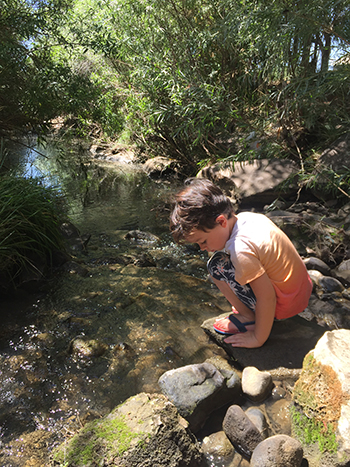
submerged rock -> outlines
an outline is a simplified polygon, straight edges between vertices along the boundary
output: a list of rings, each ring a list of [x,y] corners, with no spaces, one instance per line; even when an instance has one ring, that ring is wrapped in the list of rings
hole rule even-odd
[[[146,232],[138,230],[132,230],[127,233],[124,238],[131,241],[138,243],[158,243],[160,242],[160,238],[153,234],[149,232]]]
[[[106,352],[108,348],[107,344],[102,343],[95,339],[89,339],[82,337],[77,337],[70,342],[69,349],[69,353],[78,358],[90,359],[102,356]]]
[[[232,457],[234,453],[234,448],[224,432],[225,431],[219,431],[208,436],[203,439],[202,447],[202,451],[207,455],[224,457],[225,458]]]
[[[245,412],[248,417],[258,429],[264,439],[268,436],[268,427],[266,418],[262,411],[259,408],[255,407],[249,407]]]

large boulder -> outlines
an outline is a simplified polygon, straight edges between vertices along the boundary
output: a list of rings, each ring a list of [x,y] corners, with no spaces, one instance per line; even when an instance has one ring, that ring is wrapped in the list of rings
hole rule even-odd
[[[175,407],[163,396],[159,394],[152,395],[141,393],[129,399],[115,409],[108,415],[87,424],[70,440],[64,443],[53,452],[51,466],[80,467],[103,465],[105,467],[117,466],[122,467],[151,467],[155,466],[174,467],[205,467],[205,461],[198,444],[188,428],[188,424],[178,413]]]
[[[284,185],[283,189],[281,184],[298,171],[297,165],[290,161],[277,159],[270,160],[266,159],[256,159],[256,160],[244,162],[228,162],[218,163],[204,168],[198,173],[197,177],[207,178],[218,184],[229,195],[240,204],[255,202],[261,205],[269,204],[276,200],[282,192],[286,194]],[[296,191],[296,186],[292,182],[288,188],[289,194]]]
[[[308,321],[298,316],[293,317],[286,320],[275,321],[270,335],[268,339],[262,347],[252,349],[235,347],[224,342],[226,336],[219,334],[214,330],[213,325],[216,319],[227,316],[226,312],[203,322],[201,327],[204,331],[216,344],[224,349],[227,354],[235,360],[237,364],[243,368],[251,366],[256,367],[259,371],[270,370],[281,367],[289,369],[293,369],[302,368],[303,360],[306,354],[313,349],[320,338],[326,330],[313,321]]]
[[[318,169],[326,168],[327,170],[331,169],[338,173],[343,173],[347,172],[350,168],[349,156],[350,152],[350,133],[347,133],[346,135],[339,138],[328,148],[322,153],[318,160]]]
[[[195,364],[189,365],[165,372],[160,378],[158,382],[162,392],[175,406],[179,412],[190,424],[190,429],[194,432],[198,431],[204,424],[207,419],[214,411],[228,403],[239,398],[241,391],[241,385],[240,378],[233,369],[230,373],[225,369],[220,370],[210,362],[205,362],[201,364]]]
[[[318,159],[314,172],[314,179],[317,183],[311,187],[311,192],[317,197],[323,201],[325,201],[332,198],[333,194],[329,188],[331,184],[329,172],[331,170],[338,174],[342,174],[347,173],[350,168],[349,158],[350,150],[350,133],[347,133],[339,138],[328,148],[322,152]]]
[[[350,427],[349,423],[350,415],[350,330],[342,329],[326,332],[314,348],[305,358],[301,375],[294,388],[293,397],[295,403],[294,410],[294,433],[303,439],[307,439],[309,444],[318,444],[320,451],[333,456],[332,460],[328,460],[328,465],[345,466],[350,465]]]
[[[161,156],[157,156],[149,159],[142,165],[144,170],[150,178],[157,179],[162,178],[166,178],[173,175],[177,173],[178,165],[176,162],[168,158]]]

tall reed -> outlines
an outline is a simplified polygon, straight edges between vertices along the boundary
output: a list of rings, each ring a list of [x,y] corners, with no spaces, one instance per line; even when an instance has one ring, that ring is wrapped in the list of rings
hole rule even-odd
[[[0,178],[0,280],[14,282],[17,276],[26,269],[35,268],[39,261],[45,264],[50,264],[53,251],[63,249],[63,240],[60,229],[60,223],[63,217],[63,212],[61,198],[53,189],[45,188],[37,179],[25,179],[7,175]]]

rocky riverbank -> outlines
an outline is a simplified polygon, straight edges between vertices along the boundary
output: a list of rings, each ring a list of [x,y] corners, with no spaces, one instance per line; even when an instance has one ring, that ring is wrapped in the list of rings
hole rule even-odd
[[[298,374],[298,381],[288,387],[292,397],[288,401],[287,390],[273,381],[273,372],[261,371],[254,367],[245,367],[241,375],[224,358],[211,358],[202,364],[190,365],[166,372],[159,378],[159,386],[162,394],[140,394],[129,399],[104,418],[88,424],[68,442],[54,451],[52,465],[67,465],[73,467],[96,465],[103,459],[103,466],[137,467],[142,466],[203,467],[207,465],[269,467],[344,467],[350,464],[349,431],[347,422],[349,407],[349,370],[350,330],[327,331],[304,361],[303,371],[298,372],[279,369],[279,375],[285,384]],[[277,424],[268,418],[264,402],[271,397],[284,402],[285,418],[291,413],[294,421],[292,433],[276,432]],[[221,427],[203,438],[194,436],[220,407],[222,415]],[[307,414],[304,420],[294,416],[301,407]],[[317,423],[309,427],[310,420],[318,416]]]
[[[259,161],[245,165],[240,165],[239,170],[231,165],[209,167],[198,175],[214,179],[236,201],[238,208],[246,208],[251,204],[257,206],[288,234],[303,257],[314,284],[314,291],[308,307],[299,317],[275,324],[268,342],[260,349],[235,349],[224,343],[222,338],[213,331],[212,324],[216,317],[203,322],[202,329],[233,359],[235,367],[243,369],[243,374],[247,369],[264,370],[263,375],[269,375],[268,394],[273,386],[272,375],[283,375],[290,388],[294,386],[295,380],[291,383],[290,373],[299,375],[305,358],[314,348],[327,330],[350,329],[349,307],[350,263],[349,257],[350,217],[350,204],[330,199],[319,201],[320,192],[308,193],[312,200],[295,203],[299,196],[293,183],[289,183],[288,190],[284,192],[285,199],[276,201],[276,196],[281,195],[280,186],[295,170],[295,166],[289,162],[273,161]],[[255,448],[262,440],[259,432],[237,408],[230,408],[229,419],[234,419],[239,427],[246,426],[253,430],[254,448],[250,448],[245,441],[233,434],[228,435],[232,445],[247,459],[251,459],[251,465],[267,465],[263,453],[275,452],[273,465],[299,466],[304,465],[348,465],[347,431],[340,436],[340,443],[346,449],[340,449],[337,456],[330,457],[326,454],[303,460],[302,447],[297,443],[292,449],[287,438],[269,438],[268,448],[259,448],[258,453],[252,457]],[[204,421],[194,421],[193,401],[188,398],[188,380],[197,388],[210,377],[215,382],[214,376],[219,369],[208,369],[205,362],[203,369],[183,369],[187,376],[183,379],[174,371],[176,390],[167,388],[164,380],[172,379],[167,373],[159,380],[163,391],[185,417],[195,433]],[[144,164],[148,174],[160,177],[174,170],[174,166],[163,157]],[[211,401],[211,406],[198,412],[206,418],[219,407]],[[190,413],[179,402],[183,391],[186,395],[186,403],[192,407]],[[346,379],[341,368],[335,378]],[[293,451],[295,456],[287,460],[286,453]],[[220,394],[219,401],[224,402],[227,395]],[[234,426],[235,424],[223,421],[224,426]],[[218,446],[214,444],[213,452],[219,452]],[[329,150],[320,159],[329,157]],[[346,348],[346,339],[341,340]],[[266,421],[257,426],[266,426]],[[189,371],[195,374],[188,377]],[[337,154],[333,147],[333,156]],[[249,394],[248,389],[242,393]]]
[[[300,317],[275,324],[271,337],[261,349],[236,349],[234,353],[211,334],[210,319],[229,311],[227,304],[207,278],[205,265],[207,257],[194,246],[179,247],[173,244],[168,233],[138,228],[137,222],[129,223],[115,221],[113,229],[106,229],[105,215],[95,230],[69,233],[71,256],[47,301],[41,297],[26,313],[21,312],[23,321],[12,319],[13,309],[9,304],[5,330],[1,336],[3,344],[1,386],[1,398],[10,403],[2,413],[4,432],[1,461],[4,465],[19,466],[30,465],[40,467],[45,464],[51,448],[84,429],[92,429],[98,438],[97,421],[103,422],[113,408],[142,393],[142,405],[148,405],[147,400],[164,399],[158,381],[166,372],[201,364],[225,384],[230,380],[237,395],[222,408],[217,402],[210,407],[206,404],[205,416],[196,428],[191,429],[188,420],[177,412],[176,419],[184,429],[176,428],[170,438],[181,440],[184,432],[195,445],[193,458],[212,466],[242,466],[249,461],[239,453],[222,429],[228,406],[239,406],[247,416],[247,408],[256,413],[254,425],[261,427],[257,419],[266,420],[268,436],[291,436],[289,410],[295,385],[300,376],[305,355],[312,350],[325,332],[348,327],[349,296],[347,275],[349,215],[347,200],[320,200],[315,193],[298,193],[298,187],[291,187],[286,196],[281,188],[268,185],[274,177],[267,176],[268,184],[262,196],[262,183],[252,183],[255,193],[242,190],[235,199],[237,210],[252,209],[266,213],[287,232],[304,258],[314,282],[314,291],[308,309]],[[243,373],[247,368],[271,376],[272,384],[264,401],[252,402],[243,391]],[[157,227],[167,224],[169,197],[154,197],[152,212],[157,214]],[[245,172],[245,183],[263,176],[269,169],[268,165],[258,163]],[[157,410],[152,423],[158,435],[152,448],[164,437],[167,424]],[[147,169],[150,178],[157,177],[152,186],[172,186],[172,182],[163,179],[164,169],[159,165],[156,172]],[[319,451],[309,457],[304,450],[304,461],[313,467],[321,466]],[[226,177],[220,182],[230,195],[235,196],[233,182]],[[178,446],[173,443],[169,451],[178,463],[182,459]],[[106,164],[135,164],[104,159]],[[92,159],[99,163],[103,157],[96,152]],[[111,218],[115,218],[116,205],[111,205]],[[174,176],[174,167],[170,167],[166,177]],[[169,465],[164,449],[162,465]],[[282,165],[278,173],[284,178]],[[13,441],[7,434],[13,431]],[[257,415],[256,408],[265,416]],[[244,415],[241,422],[248,424]]]

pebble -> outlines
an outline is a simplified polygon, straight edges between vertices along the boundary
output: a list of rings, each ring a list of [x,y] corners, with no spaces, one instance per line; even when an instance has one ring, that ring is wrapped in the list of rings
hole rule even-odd
[[[259,408],[255,407],[249,407],[245,412],[246,414],[258,429],[264,439],[268,436],[268,427],[265,415],[263,413]]]
[[[303,449],[299,441],[286,435],[275,435],[263,441],[257,446],[252,455],[250,463],[250,467],[300,467],[303,459]]]
[[[255,448],[263,439],[263,438],[259,430],[242,409],[239,405],[233,405],[228,408],[223,421],[223,429],[226,435],[238,452],[246,458],[250,458]]]
[[[224,457],[228,457],[233,456],[234,452],[234,448],[229,440],[226,435],[224,431],[219,431],[208,436],[203,439],[202,446],[202,450],[206,455],[210,455]]]
[[[264,400],[271,394],[271,390],[273,385],[271,374],[267,372],[261,371],[254,367],[245,367],[242,373],[242,390],[245,395],[251,400],[255,402]]]

